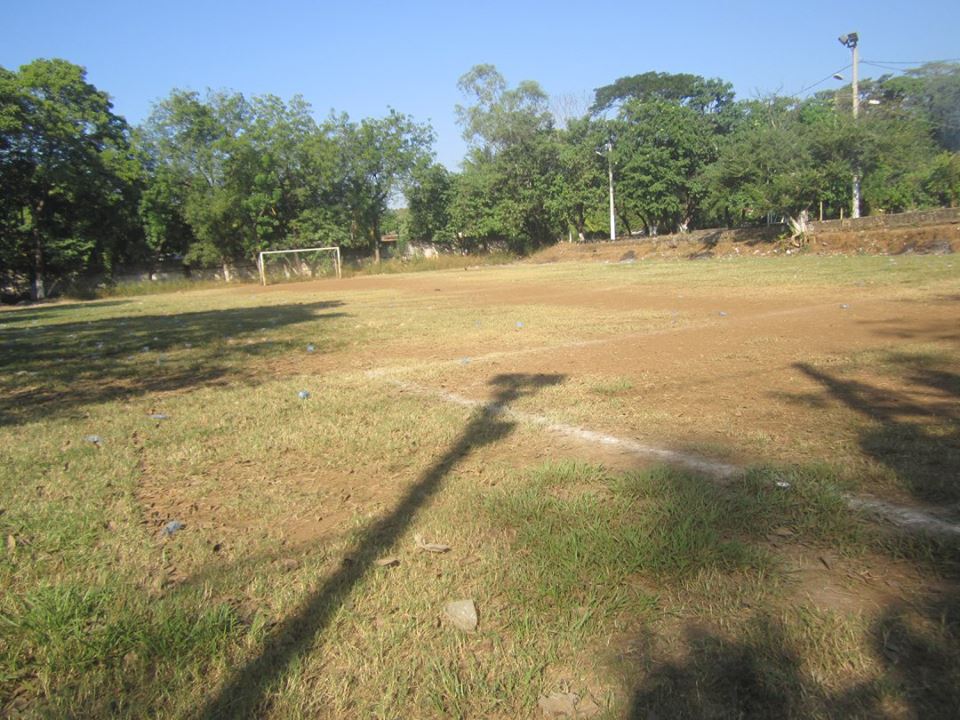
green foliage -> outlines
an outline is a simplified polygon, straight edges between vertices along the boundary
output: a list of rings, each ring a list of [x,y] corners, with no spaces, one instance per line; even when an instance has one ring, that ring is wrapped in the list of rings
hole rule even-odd
[[[321,244],[370,249],[378,258],[380,235],[390,229],[403,239],[427,239],[474,248],[506,243],[517,252],[575,233],[581,238],[607,230],[608,161],[613,171],[620,228],[659,231],[759,222],[822,207],[827,218],[849,209],[852,176],[860,175],[865,212],[894,212],[960,202],[960,63],[930,63],[901,74],[860,83],[860,117],[852,119],[849,87],[801,101],[790,97],[736,102],[729,82],[694,75],[650,72],[624,77],[596,89],[591,114],[556,127],[545,91],[533,80],[511,87],[493,65],[476,65],[457,84],[468,100],[454,109],[470,148],[459,173],[432,162],[433,129],[391,108],[385,116],[354,121],[342,113],[318,122],[304,99],[174,90],[134,132],[113,111],[107,95],[85,81],[85,70],[62,60],[38,60],[14,72],[0,68],[0,250],[6,277],[31,278],[34,297],[43,297],[51,284],[86,272],[111,272],[119,263],[177,256],[195,265],[224,265],[256,258],[258,251]],[[408,212],[391,214],[405,194]]]
[[[454,178],[445,167],[439,164],[424,164],[415,168],[406,191],[409,213],[408,233],[411,239],[441,241],[451,239],[450,222],[450,215],[454,186]]]
[[[705,192],[699,176],[715,156],[711,122],[691,108],[658,100],[646,102],[632,100],[623,106],[616,124],[617,138],[614,148],[614,161],[619,182],[619,202],[630,214],[640,218],[650,231],[659,228],[670,232],[689,226]]]
[[[62,60],[37,60],[13,72],[0,68],[0,227],[4,266],[31,275],[33,298],[44,298],[48,290],[46,276],[68,276],[92,267],[109,267],[127,250],[136,247],[139,236],[133,214],[139,192],[140,166],[130,147],[128,127],[123,119],[113,113],[108,95],[87,82],[85,69]]]
[[[529,247],[558,237],[562,229],[561,222],[549,200],[559,166],[559,148],[551,117],[547,109],[547,96],[537,83],[527,81],[507,90],[506,82],[492,65],[479,65],[460,78],[459,88],[474,100],[473,105],[456,107],[464,136],[471,144],[453,204],[452,219],[456,232],[467,237],[510,240],[519,248]]]
[[[391,109],[383,119],[364,119],[354,124],[345,116],[338,118],[335,125],[342,161],[344,203],[351,216],[351,245],[370,245],[379,258],[379,239],[381,235],[383,218],[387,211],[390,200],[396,196],[418,166],[429,161],[434,137],[432,129],[427,125],[418,124],[410,117]]]
[[[550,198],[550,205],[554,212],[575,230],[579,237],[584,237],[588,231],[606,228],[607,216],[601,211],[607,199],[607,171],[605,158],[599,155],[599,149],[605,146],[612,136],[613,130],[608,123],[587,118],[569,121],[567,128],[558,132],[558,172],[554,175]]]
[[[596,89],[594,102],[591,111],[595,115],[630,101],[651,102],[661,102],[688,107],[699,114],[723,112],[733,101],[734,95],[731,84],[718,78],[708,79],[696,75],[651,72],[620,78],[613,83]]]

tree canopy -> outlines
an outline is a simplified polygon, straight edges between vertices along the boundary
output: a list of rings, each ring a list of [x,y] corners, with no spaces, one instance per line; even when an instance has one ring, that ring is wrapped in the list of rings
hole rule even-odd
[[[303,97],[247,96],[229,91],[172,90],[137,128],[114,113],[108,94],[88,83],[84,69],[63,60],[37,60],[15,71],[0,69],[0,276],[27,280],[36,299],[82,273],[110,274],[119,265],[175,257],[192,266],[219,266],[228,279],[234,262],[253,260],[259,251],[324,242],[378,257],[381,233],[388,227],[405,238],[471,246],[499,243],[521,250],[575,234],[582,238],[607,235],[608,169],[613,175],[618,226],[629,232],[669,232],[699,227],[758,223],[816,208],[831,218],[849,210],[851,177],[860,173],[865,212],[890,212],[960,203],[960,63],[931,63],[860,83],[860,117],[852,118],[849,86],[803,98],[777,97],[737,101],[730,84],[722,79],[651,71],[624,77],[594,90],[593,105],[554,102],[533,79],[511,84],[492,64],[476,65],[458,80],[463,102],[454,109],[469,150],[458,170],[434,162],[432,127],[390,107],[382,117],[355,119],[334,112],[319,120]],[[565,107],[563,117],[555,119],[550,107]]]

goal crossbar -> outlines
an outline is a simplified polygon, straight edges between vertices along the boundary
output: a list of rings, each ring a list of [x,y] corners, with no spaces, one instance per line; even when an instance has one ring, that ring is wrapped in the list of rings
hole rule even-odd
[[[334,255],[334,262],[337,279],[342,279],[340,247],[336,246],[328,247],[286,249],[284,250],[262,251],[259,254],[258,267],[262,285],[267,285],[266,275],[264,261],[264,257],[269,255],[326,251],[333,251]]]

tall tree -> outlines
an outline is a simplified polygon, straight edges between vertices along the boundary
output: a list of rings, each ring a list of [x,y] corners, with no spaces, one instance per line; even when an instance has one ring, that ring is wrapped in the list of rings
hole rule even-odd
[[[456,108],[458,119],[470,148],[458,186],[458,196],[454,203],[454,220],[458,232],[483,239],[504,238],[522,245],[533,245],[557,238],[562,224],[549,199],[559,161],[558,146],[548,105],[548,97],[536,82],[524,81],[511,90],[502,75],[491,65],[477,65],[460,78],[459,88],[473,102]]]
[[[408,231],[412,239],[439,241],[450,239],[450,212],[454,183],[451,173],[442,165],[437,163],[419,165],[412,174],[411,181],[405,191],[409,208]]]
[[[605,206],[608,190],[607,161],[599,152],[610,141],[613,130],[609,123],[584,117],[569,122],[566,129],[558,133],[559,154],[558,158],[559,170],[555,175],[550,194],[550,205],[576,232],[580,240],[584,240],[592,218],[602,218],[602,224],[606,222]]]
[[[125,245],[136,241],[137,228],[129,211],[135,207],[141,169],[130,147],[126,121],[114,114],[108,96],[86,81],[86,70],[63,60],[36,60],[14,72],[0,68],[0,210],[5,265],[29,272],[33,299],[43,299],[47,293],[47,273],[60,276],[81,271],[95,263],[111,265]]]
[[[648,231],[687,229],[693,221],[705,192],[701,176],[705,168],[715,158],[715,145],[712,137],[713,125],[690,107],[658,100],[650,101],[631,100],[622,107],[616,125],[617,138],[614,147],[614,162],[618,169],[618,187],[621,205],[641,218]]]
[[[706,79],[698,75],[651,72],[619,78],[613,83],[596,89],[594,102],[590,110],[593,115],[601,114],[612,108],[617,108],[630,101],[650,102],[656,101],[688,107],[700,114],[720,113],[733,102],[734,96],[731,84],[718,78]]]
[[[354,124],[345,116],[339,120],[339,135],[344,162],[345,197],[359,235],[358,241],[370,244],[376,263],[380,261],[381,224],[389,203],[399,192],[417,166],[429,160],[432,155],[433,132],[429,125],[416,123],[408,116],[391,109],[386,117],[379,119],[364,119]]]

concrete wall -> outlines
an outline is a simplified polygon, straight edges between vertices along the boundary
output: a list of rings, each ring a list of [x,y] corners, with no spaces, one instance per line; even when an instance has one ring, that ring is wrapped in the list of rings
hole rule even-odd
[[[892,214],[881,214],[852,219],[817,221],[809,223],[814,233],[821,232],[853,231],[897,228],[960,223],[960,208],[943,208],[934,210]]]

